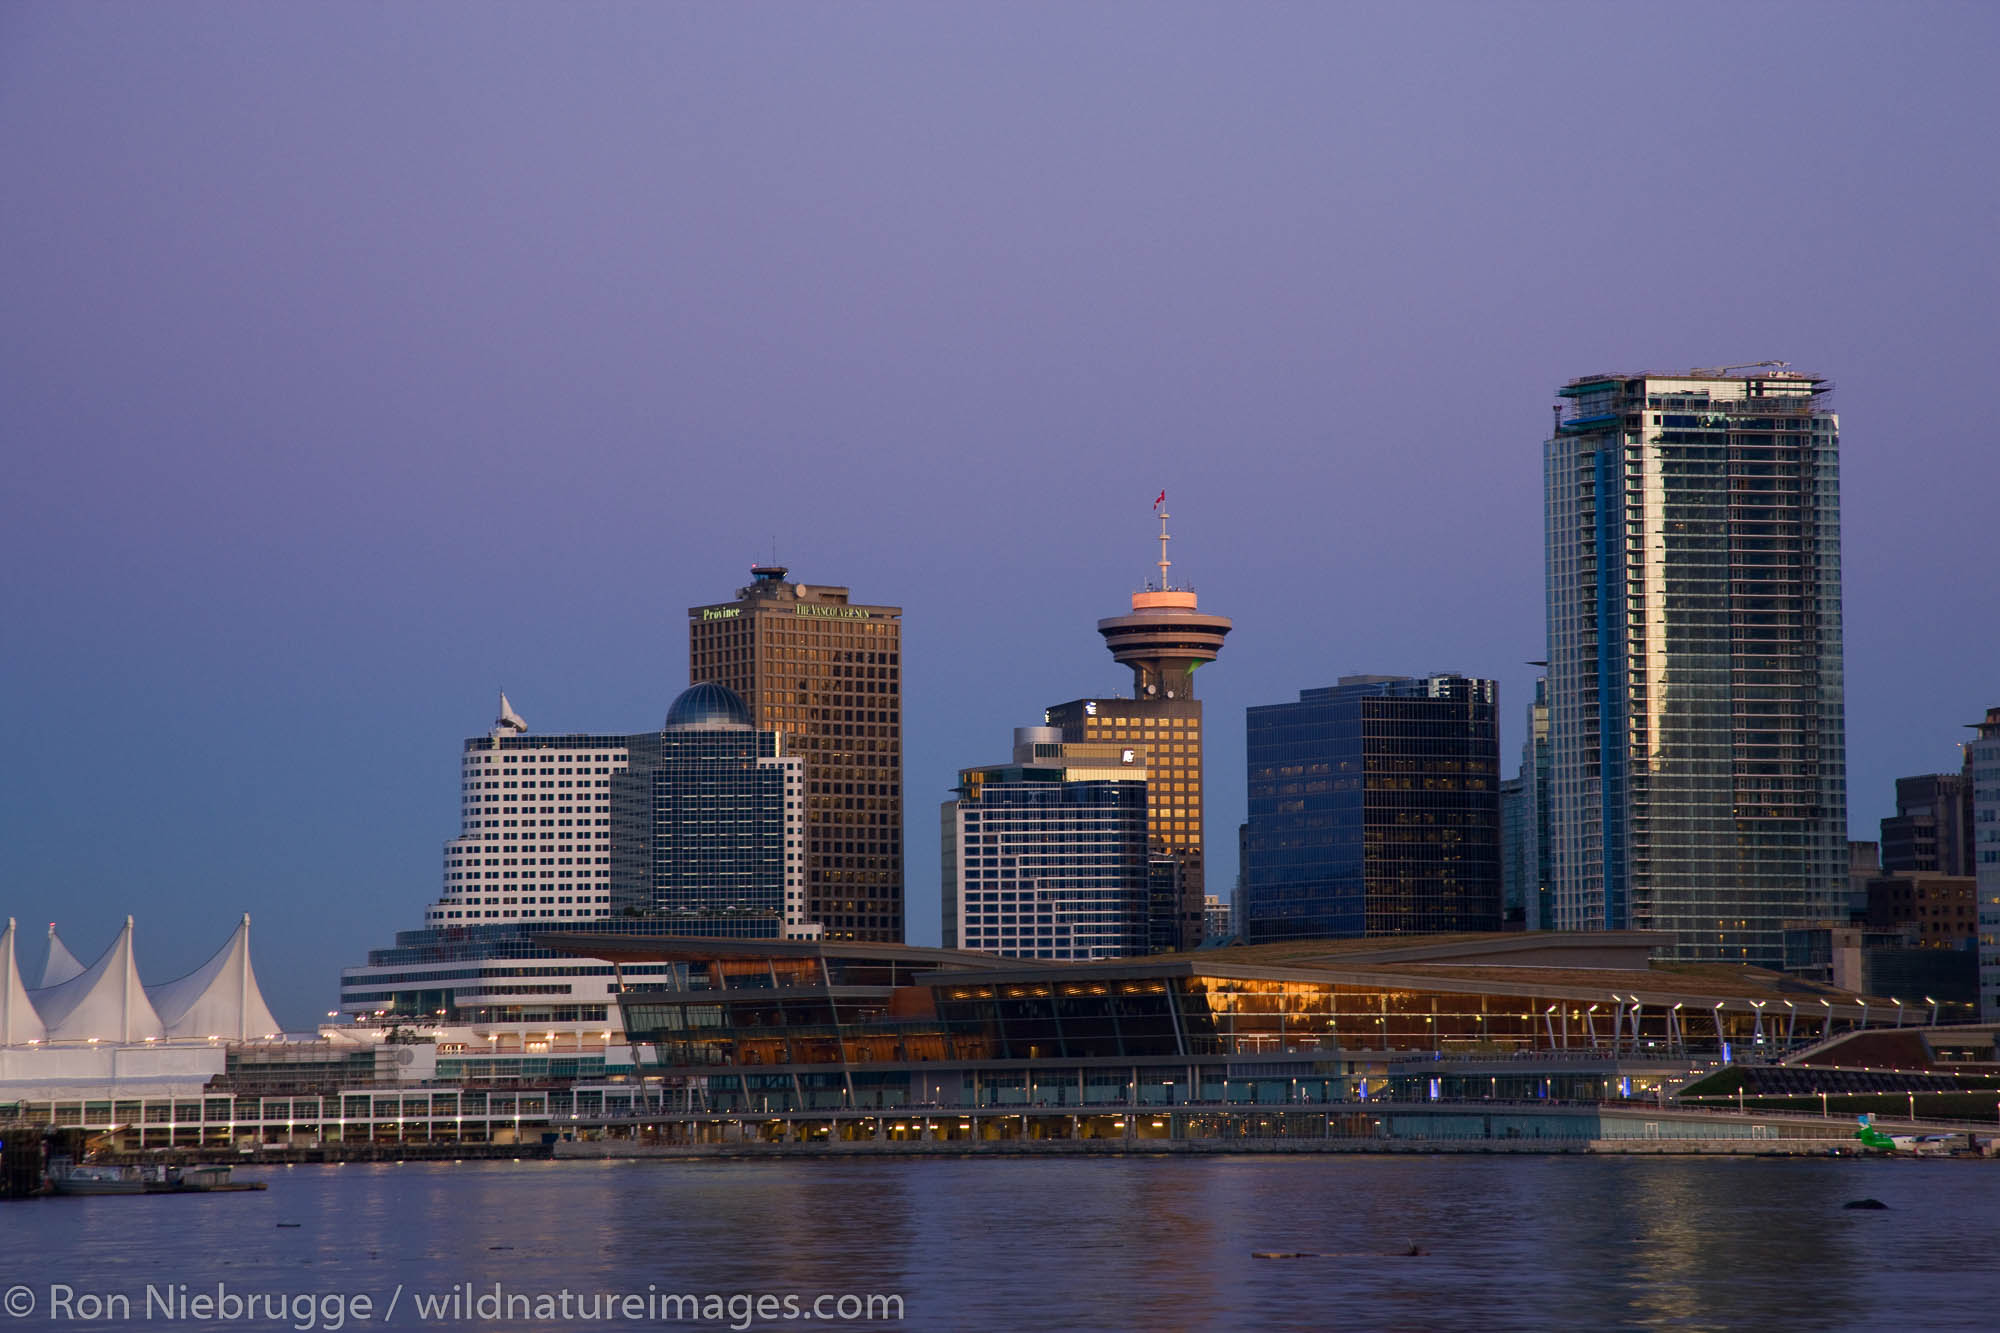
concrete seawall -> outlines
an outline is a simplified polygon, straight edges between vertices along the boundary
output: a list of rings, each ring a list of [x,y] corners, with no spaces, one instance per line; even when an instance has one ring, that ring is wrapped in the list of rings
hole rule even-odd
[[[553,1145],[556,1160],[671,1160],[890,1157],[1277,1155],[1327,1154],[1454,1155],[1579,1155],[1828,1156],[1838,1147],[1842,1155],[1861,1155],[1860,1147],[1826,1139],[1639,1139],[1440,1140],[1352,1139],[1245,1140],[1199,1139],[950,1141],[866,1140],[801,1143],[652,1144],[628,1140],[571,1141]]]

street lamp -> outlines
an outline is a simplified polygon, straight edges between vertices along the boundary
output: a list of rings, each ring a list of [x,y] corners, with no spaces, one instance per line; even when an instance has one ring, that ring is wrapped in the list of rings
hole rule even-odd
[[[1924,1000],[1930,1007],[1931,1013],[1929,1026],[1934,1027],[1939,1025],[1939,1004],[1933,997],[1926,995]]]

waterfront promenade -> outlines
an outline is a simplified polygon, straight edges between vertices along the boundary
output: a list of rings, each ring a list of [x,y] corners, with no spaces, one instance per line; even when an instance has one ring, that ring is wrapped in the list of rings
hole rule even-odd
[[[1436,1152],[1805,1154],[1858,1151],[1851,1117],[1610,1102],[1482,1101],[1474,1103],[1348,1103],[1313,1107],[1220,1105],[1081,1111],[1046,1108],[911,1108],[904,1112],[806,1111],[764,1116],[696,1112],[578,1124],[552,1144],[557,1159],[666,1157],[1029,1155]],[[1935,1137],[1971,1157],[1990,1151],[1994,1127],[1955,1122],[1883,1120],[1880,1127],[1895,1135]]]

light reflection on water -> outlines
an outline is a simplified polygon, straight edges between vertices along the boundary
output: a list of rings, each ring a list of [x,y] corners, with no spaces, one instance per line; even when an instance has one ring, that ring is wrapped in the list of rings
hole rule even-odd
[[[268,1193],[40,1201],[0,1207],[0,1281],[143,1294],[146,1284],[225,1282],[238,1291],[371,1293],[381,1305],[398,1282],[415,1291],[500,1280],[508,1289],[902,1294],[911,1329],[1738,1328],[1991,1328],[2000,1293],[1990,1242],[2000,1218],[2000,1179],[1989,1164],[1952,1162],[1442,1156],[1434,1157],[1050,1159],[357,1165],[241,1172],[270,1180]],[[1873,1196],[1891,1205],[1885,1213],[1842,1210],[1844,1201]],[[1319,1258],[1255,1259],[1254,1251],[1310,1252]],[[492,1328],[566,1328],[575,1324],[512,1321]]]

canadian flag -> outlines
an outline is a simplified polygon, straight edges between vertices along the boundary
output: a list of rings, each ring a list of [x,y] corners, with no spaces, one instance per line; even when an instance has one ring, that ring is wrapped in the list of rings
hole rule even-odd
[[[1157,512],[1164,503],[1166,496],[1166,492],[1162,489],[1152,508]]]

